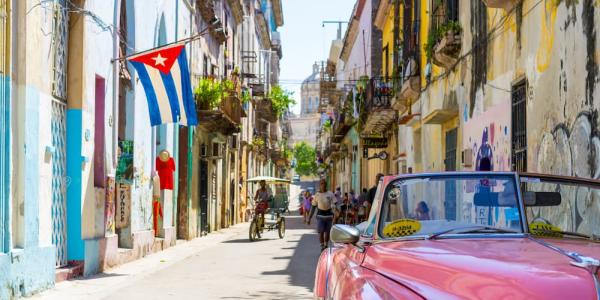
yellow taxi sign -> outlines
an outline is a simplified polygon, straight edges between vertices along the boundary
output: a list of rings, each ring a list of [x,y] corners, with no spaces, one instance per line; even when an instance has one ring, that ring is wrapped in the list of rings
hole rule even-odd
[[[544,237],[562,237],[562,234],[560,234],[561,228],[558,227],[551,224],[544,223],[542,222],[533,222],[529,224],[529,232],[534,235]]]
[[[385,226],[383,230],[384,236],[389,237],[398,237],[409,236],[414,234],[420,231],[421,227],[421,223],[419,221],[411,219],[399,219]]]

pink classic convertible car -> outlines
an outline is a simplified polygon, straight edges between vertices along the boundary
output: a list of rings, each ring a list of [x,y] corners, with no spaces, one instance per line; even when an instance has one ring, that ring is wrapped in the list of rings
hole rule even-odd
[[[486,172],[482,173],[459,173],[419,174],[384,178],[380,184],[368,221],[358,226],[337,225],[332,228],[331,236],[334,246],[323,251],[318,263],[314,292],[317,299],[600,299],[599,269],[600,265],[600,181],[531,174]]]

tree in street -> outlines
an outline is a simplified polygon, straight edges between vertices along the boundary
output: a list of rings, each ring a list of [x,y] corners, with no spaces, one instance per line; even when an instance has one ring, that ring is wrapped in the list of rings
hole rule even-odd
[[[307,176],[316,175],[317,171],[316,154],[315,149],[311,146],[304,142],[302,142],[294,146],[294,157],[296,161],[295,169],[296,173],[302,176]]]

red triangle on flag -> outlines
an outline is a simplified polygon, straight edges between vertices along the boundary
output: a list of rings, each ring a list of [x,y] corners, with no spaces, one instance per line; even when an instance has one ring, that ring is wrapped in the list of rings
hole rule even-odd
[[[171,68],[176,61],[179,55],[184,47],[184,44],[177,44],[175,45],[161,48],[154,50],[151,52],[138,55],[132,57],[129,60],[145,64],[152,67],[157,69],[166,75],[170,72]]]

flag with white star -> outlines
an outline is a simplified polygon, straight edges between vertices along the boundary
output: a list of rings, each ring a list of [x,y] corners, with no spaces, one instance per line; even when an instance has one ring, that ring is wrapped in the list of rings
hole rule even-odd
[[[133,56],[129,60],[137,71],[140,80],[145,91],[148,103],[151,125],[154,126],[169,123],[177,123],[187,126],[193,126],[198,124],[197,115],[192,90],[187,58],[184,44],[175,44],[152,50],[152,51]]]

